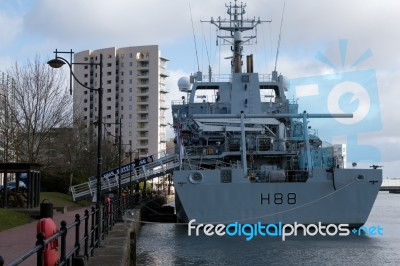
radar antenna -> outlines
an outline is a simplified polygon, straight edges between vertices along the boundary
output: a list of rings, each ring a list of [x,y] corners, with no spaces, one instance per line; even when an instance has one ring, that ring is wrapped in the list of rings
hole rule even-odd
[[[257,25],[263,22],[272,22],[270,21],[263,21],[259,18],[256,20],[255,18],[251,19],[246,19],[242,17],[246,12],[245,10],[246,4],[241,3],[239,6],[236,0],[234,4],[225,5],[227,9],[227,13],[230,17],[228,20],[219,18],[215,21],[212,17],[210,21],[200,21],[203,22],[208,22],[215,25],[218,29],[224,31],[229,32],[229,34],[222,36],[219,35],[216,37],[222,39],[231,45],[232,45],[232,50],[233,56],[227,58],[232,58],[232,73],[241,73],[243,44],[247,43],[252,39],[257,37],[252,35],[248,36],[242,36],[243,32],[255,29]]]

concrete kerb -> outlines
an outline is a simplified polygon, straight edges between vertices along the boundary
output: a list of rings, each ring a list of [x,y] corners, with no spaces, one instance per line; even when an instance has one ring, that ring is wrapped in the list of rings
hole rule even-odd
[[[107,236],[102,242],[101,247],[94,250],[94,256],[89,258],[87,265],[92,266],[105,265],[109,266],[136,265],[136,238],[140,229],[140,209],[128,209],[123,216],[124,222],[118,223],[114,226]]]

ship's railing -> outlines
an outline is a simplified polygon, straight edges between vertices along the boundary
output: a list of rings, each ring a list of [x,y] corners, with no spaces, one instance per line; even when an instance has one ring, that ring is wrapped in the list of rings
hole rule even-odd
[[[198,146],[186,146],[185,148],[188,156],[205,156],[220,155],[225,152],[239,152],[241,148],[240,140],[234,140],[229,142],[226,144],[222,144]],[[276,151],[277,148],[273,146],[272,137],[257,137],[256,141],[256,145],[253,147],[247,147],[247,152],[261,152]],[[288,152],[292,152],[299,151],[302,147],[296,142],[286,141],[285,146],[286,144],[285,150]]]
[[[232,75],[230,74],[213,74],[210,79],[210,76],[205,74],[203,75],[202,76],[202,82],[231,82],[232,80]],[[272,75],[270,74],[258,74],[260,83],[261,82],[268,82],[272,81]]]

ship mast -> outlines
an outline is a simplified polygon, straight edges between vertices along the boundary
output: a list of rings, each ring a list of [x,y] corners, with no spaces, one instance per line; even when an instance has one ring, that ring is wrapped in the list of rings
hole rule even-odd
[[[246,4],[241,3],[239,6],[236,0],[234,4],[230,3],[229,5],[225,4],[227,8],[227,13],[230,17],[229,20],[219,18],[215,21],[212,17],[210,21],[200,21],[203,22],[208,22],[215,25],[219,30],[226,31],[230,33],[226,35],[220,35],[216,36],[220,39],[223,39],[225,43],[232,45],[231,49],[233,54],[231,58],[232,73],[242,73],[242,56],[243,44],[247,43],[252,39],[256,38],[256,35],[244,36],[242,35],[244,31],[253,30],[259,24],[263,22],[272,22],[270,21],[261,21],[259,17],[256,21],[256,19],[244,19],[243,16],[246,12],[245,10]]]

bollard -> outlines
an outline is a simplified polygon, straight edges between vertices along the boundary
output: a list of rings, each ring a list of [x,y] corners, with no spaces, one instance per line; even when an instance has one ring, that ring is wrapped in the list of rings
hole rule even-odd
[[[53,218],[53,204],[49,202],[45,202],[45,201],[49,201],[48,199],[44,199],[40,205],[40,218]]]

